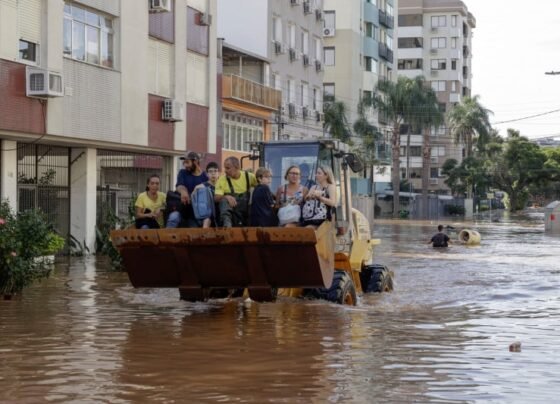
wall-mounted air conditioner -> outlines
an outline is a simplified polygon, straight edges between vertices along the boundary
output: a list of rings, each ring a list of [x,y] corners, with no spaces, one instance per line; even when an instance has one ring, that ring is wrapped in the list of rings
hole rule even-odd
[[[291,103],[289,103],[288,106],[288,117],[292,119],[296,117],[296,108],[295,104]]]
[[[303,119],[307,119],[309,116],[309,108],[305,106],[303,106],[302,109],[302,115]]]
[[[172,99],[165,99],[162,104],[162,120],[167,121],[173,122],[178,121],[184,121],[184,107],[182,103],[176,100]]]
[[[321,20],[323,19],[323,15],[322,10],[317,8],[316,10],[315,8],[315,14],[316,20],[320,21]]]
[[[310,63],[310,59],[308,55],[304,54],[303,57],[303,64],[304,66],[308,66]]]
[[[26,95],[29,97],[38,97],[42,98],[47,97],[59,97],[64,96],[63,78],[62,74],[53,72],[48,70],[35,67],[27,66],[26,69]]]
[[[335,29],[333,28],[332,28],[327,27],[323,28],[323,36],[326,37],[331,37],[335,36]]]
[[[206,13],[199,13],[198,16],[198,25],[205,26],[210,26],[212,22],[212,17],[210,14]]]
[[[315,60],[315,67],[317,72],[318,72],[322,70],[322,64],[320,60]]]
[[[285,45],[282,43],[278,41],[275,41],[274,44],[274,50],[276,54],[285,54],[287,49]]]
[[[292,6],[296,5],[300,5],[301,4],[301,0],[291,0],[291,4]]]
[[[431,163],[434,164],[438,164],[438,157],[431,157],[430,160]]]
[[[171,0],[149,0],[149,10],[152,12],[170,12],[171,10]]]
[[[430,178],[429,180],[429,184],[432,185],[437,185],[438,183],[438,178]]]

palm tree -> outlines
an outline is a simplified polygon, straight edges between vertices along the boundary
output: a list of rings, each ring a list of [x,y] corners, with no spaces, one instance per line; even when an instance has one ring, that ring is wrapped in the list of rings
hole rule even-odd
[[[348,120],[346,115],[347,111],[346,105],[342,101],[338,101],[334,98],[326,98],[324,106],[324,131],[330,134],[334,138],[341,140],[345,142],[350,142],[351,134],[349,128]]]
[[[376,87],[376,93],[373,100],[374,106],[385,116],[392,126],[391,145],[392,143],[392,170],[393,208],[393,216],[398,218],[400,203],[400,197],[399,193],[400,187],[400,128],[403,123],[415,124],[421,127],[430,123],[438,117],[434,110],[437,103],[434,106],[434,97],[425,94],[430,94],[431,90],[427,89],[423,78],[419,77],[412,79],[400,76],[396,82],[384,80],[380,80]]]
[[[480,104],[478,95],[471,97],[464,97],[461,102],[453,107],[447,114],[447,120],[450,133],[454,138],[456,143],[462,143],[466,144],[466,153],[469,158],[473,153],[473,144],[475,141],[485,143],[490,134],[491,124],[490,126],[489,117],[493,112],[485,108]]]

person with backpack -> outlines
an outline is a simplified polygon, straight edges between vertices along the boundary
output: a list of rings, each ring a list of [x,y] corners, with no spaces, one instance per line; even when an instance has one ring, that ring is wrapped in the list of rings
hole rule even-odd
[[[218,179],[215,192],[215,199],[219,206],[220,218],[223,227],[238,227],[248,225],[250,192],[257,184],[255,174],[240,169],[240,160],[236,157],[232,156],[225,159],[224,164],[224,170],[225,174]]]
[[[433,244],[431,245],[435,248],[441,248],[448,247],[448,244],[451,244],[451,241],[448,235],[443,232],[443,225],[438,225],[438,233],[437,233],[433,236],[428,244]]]
[[[218,164],[214,162],[209,162],[206,167],[206,170],[209,180],[202,184],[196,186],[192,195],[192,204],[194,216],[198,220],[198,224],[203,228],[207,228],[218,225],[217,214],[219,208],[215,201],[215,188],[217,181],[219,178],[219,168]]]
[[[180,170],[177,176],[176,191],[180,194],[181,204],[179,209],[169,212],[167,219],[167,223],[166,227],[171,228],[175,228],[183,224],[191,228],[196,227],[200,227],[198,220],[195,218],[191,202],[191,196],[196,186],[204,183],[208,181],[208,175],[200,168],[200,157],[197,153],[190,151],[180,158],[183,162],[183,169]]]

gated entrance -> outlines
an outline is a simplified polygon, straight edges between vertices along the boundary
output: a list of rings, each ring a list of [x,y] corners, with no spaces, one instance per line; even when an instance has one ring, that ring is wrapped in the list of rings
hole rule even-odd
[[[27,144],[18,143],[17,158],[17,167],[18,211],[20,212],[31,209],[41,209],[46,215],[48,220],[62,237],[68,238],[70,227],[70,189],[69,185],[70,149],[65,147],[60,147],[47,145]]]

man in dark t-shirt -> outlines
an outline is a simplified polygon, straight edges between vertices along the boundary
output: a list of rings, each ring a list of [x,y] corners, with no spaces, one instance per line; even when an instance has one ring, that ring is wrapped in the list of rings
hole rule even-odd
[[[448,247],[448,244],[451,244],[451,241],[447,234],[443,233],[443,225],[438,225],[438,233],[437,233],[433,236],[428,244],[433,244],[431,245],[435,248]]]

